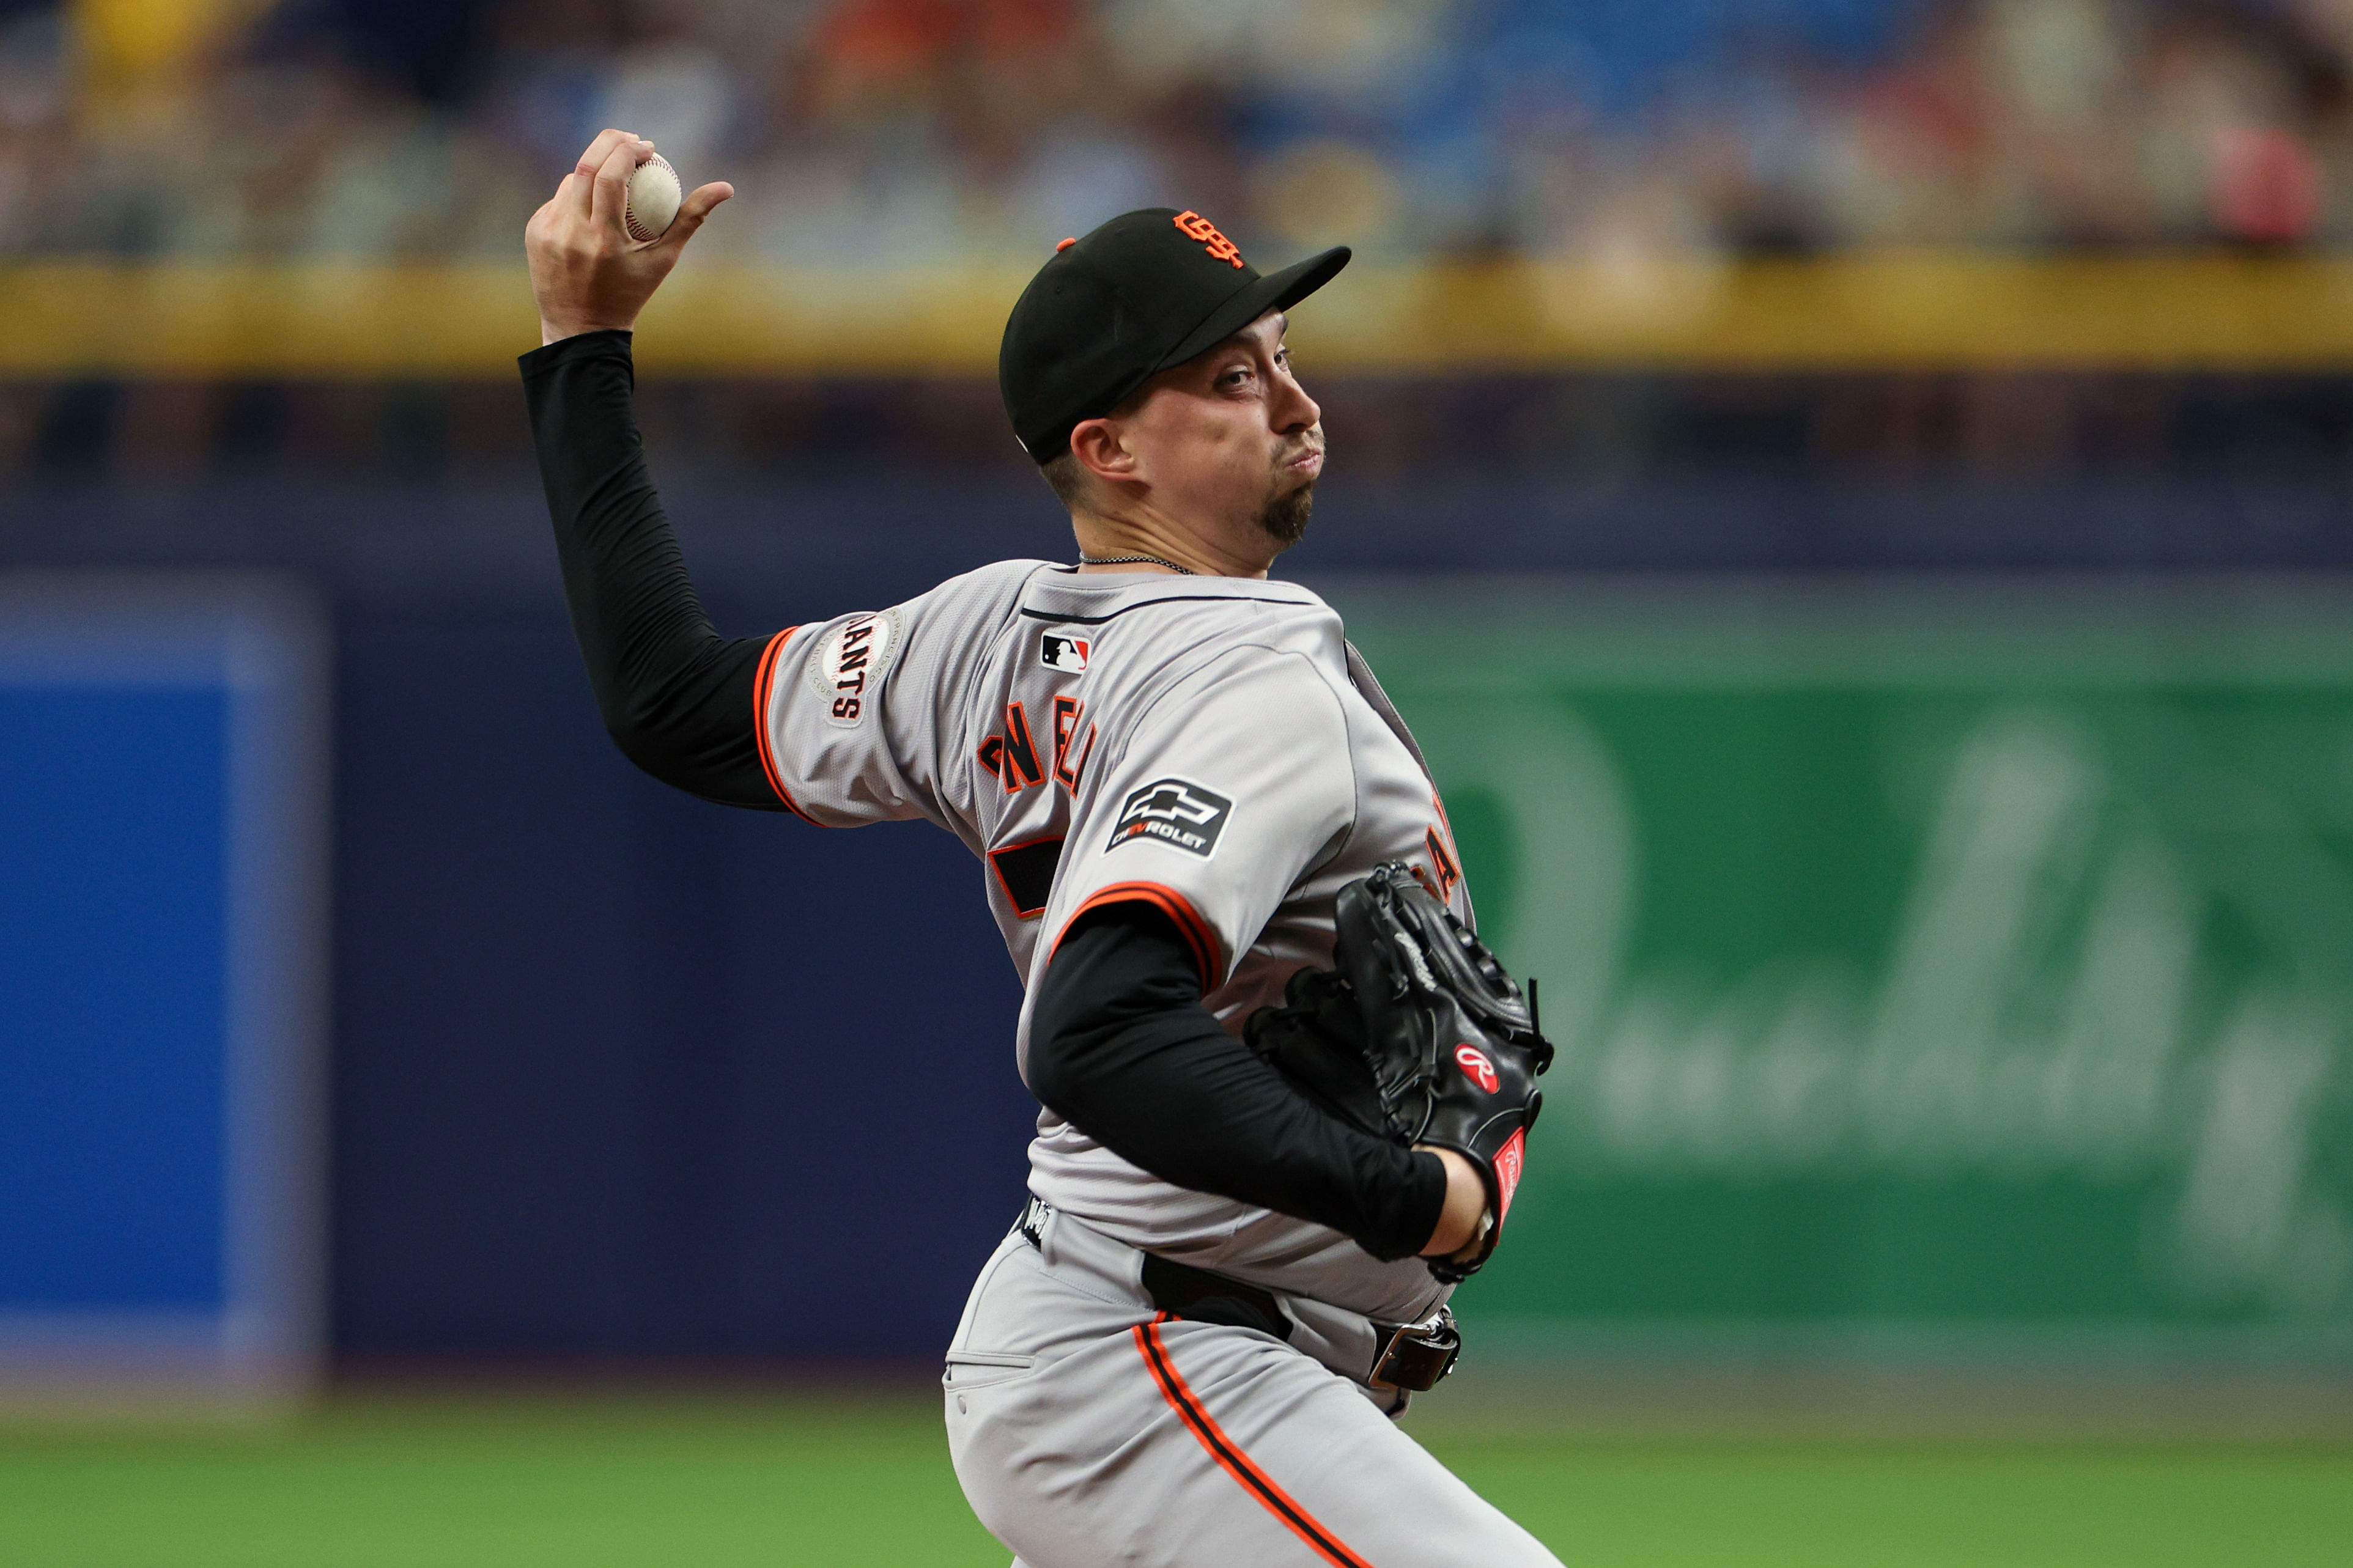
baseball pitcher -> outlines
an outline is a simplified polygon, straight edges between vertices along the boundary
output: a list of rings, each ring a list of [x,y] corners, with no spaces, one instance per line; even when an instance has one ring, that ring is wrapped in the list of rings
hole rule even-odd
[[[697,796],[839,827],[920,817],[957,836],[979,859],[984,893],[1027,986],[1015,1059],[1040,1105],[1026,1208],[980,1275],[945,1357],[945,1416],[955,1468],[979,1519],[1029,1568],[1138,1564],[1528,1568],[1557,1560],[1407,1437],[1393,1418],[1450,1368],[1458,1342],[1446,1298],[1502,1237],[1551,1052],[1522,993],[1478,941],[1450,828],[1419,749],[1325,603],[1267,573],[1304,531],[1325,447],[1318,408],[1291,371],[1284,313],[1343,269],[1345,247],[1263,276],[1198,212],[1149,208],[1060,243],[1010,311],[999,377],[1013,430],[1073,520],[1077,562],[1007,561],[954,578],[907,602],[737,641],[720,637],[702,611],[646,468],[632,416],[631,330],[641,308],[729,187],[703,185],[653,241],[628,237],[628,183],[652,144],[605,131],[526,232],[544,345],[521,362],[572,616],[605,721],[627,756]]]

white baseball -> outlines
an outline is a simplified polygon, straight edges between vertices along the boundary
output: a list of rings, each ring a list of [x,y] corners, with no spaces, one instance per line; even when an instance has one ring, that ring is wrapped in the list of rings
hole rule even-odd
[[[674,220],[682,201],[682,185],[673,167],[658,153],[634,170],[627,187],[628,196],[624,216],[626,228],[631,238],[641,242],[652,240],[665,232]]]

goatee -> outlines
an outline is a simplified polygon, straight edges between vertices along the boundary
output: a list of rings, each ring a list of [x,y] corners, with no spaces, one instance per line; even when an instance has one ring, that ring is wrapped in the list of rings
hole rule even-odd
[[[1314,482],[1310,481],[1293,491],[1271,499],[1261,517],[1260,524],[1266,534],[1286,548],[1298,542],[1306,531],[1312,514]]]

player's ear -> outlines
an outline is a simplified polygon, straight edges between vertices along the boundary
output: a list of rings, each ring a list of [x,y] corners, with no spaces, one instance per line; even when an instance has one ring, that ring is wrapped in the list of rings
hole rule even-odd
[[[1083,421],[1072,430],[1070,447],[1082,468],[1100,479],[1113,482],[1131,479],[1136,477],[1136,458],[1126,442],[1120,420],[1106,417]]]

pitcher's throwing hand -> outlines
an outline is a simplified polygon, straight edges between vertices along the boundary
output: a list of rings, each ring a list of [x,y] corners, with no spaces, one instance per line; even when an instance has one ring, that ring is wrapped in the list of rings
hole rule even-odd
[[[525,246],[544,344],[588,331],[633,329],[637,317],[712,209],[734,194],[725,182],[708,183],[686,195],[672,223],[656,238],[642,242],[631,238],[627,223],[630,175],[656,154],[654,143],[622,130],[603,130],[526,226]]]

